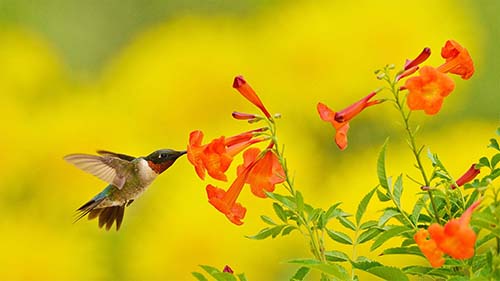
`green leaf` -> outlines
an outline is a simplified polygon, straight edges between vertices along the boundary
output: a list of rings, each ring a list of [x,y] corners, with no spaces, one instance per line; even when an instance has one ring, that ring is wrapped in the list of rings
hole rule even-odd
[[[401,197],[403,190],[403,188],[402,175],[400,174],[397,179],[394,185],[393,190],[393,194],[395,202],[397,206],[397,207],[401,209]]]
[[[285,227],[282,232],[282,236],[285,236],[289,234],[294,230],[298,230],[298,227],[291,225],[289,225]]]
[[[493,138],[491,139],[490,140],[490,144],[487,146],[489,147],[497,150],[500,151],[500,147],[497,140]]]
[[[398,210],[391,208],[387,208],[379,219],[378,225],[381,227],[385,225],[390,219],[396,216],[400,215],[400,213]]]
[[[367,270],[374,267],[382,266],[382,264],[376,261],[373,261],[365,257],[361,256],[355,261],[352,261],[351,263],[353,267],[362,270]]]
[[[482,166],[487,167],[491,167],[489,161],[487,157],[481,157],[479,161],[479,165]]]
[[[369,229],[360,234],[358,238],[357,239],[357,244],[361,244],[371,240],[372,239],[379,235],[382,231],[381,229],[377,228],[372,228],[370,229]]]
[[[498,127],[496,131],[496,133],[499,137],[500,135],[500,127]]]
[[[299,213],[304,211],[304,200],[302,194],[298,191],[296,191],[295,198],[297,206],[297,210]]]
[[[345,227],[350,229],[354,231],[355,229],[356,231],[356,227],[353,222],[348,219],[347,218],[343,216],[339,216],[338,218],[337,216],[338,221]]]
[[[492,157],[491,160],[491,167],[492,169],[496,168],[496,166],[500,161],[500,153],[498,153]]]
[[[206,272],[212,276],[217,273],[221,273],[221,271],[214,267],[206,265],[200,265],[200,267],[206,271]]]
[[[356,225],[360,226],[359,225],[362,217],[366,211],[367,206],[369,203],[373,195],[378,188],[378,187],[373,188],[368,194],[365,195],[359,204],[356,213]]]
[[[275,202],[273,202],[273,208],[276,214],[281,221],[285,223],[287,222],[287,217],[286,213],[281,205]]]
[[[317,270],[321,272],[332,276],[340,280],[346,280],[344,281],[351,280],[351,279],[349,275],[345,269],[341,266],[336,264],[331,264],[323,263],[313,259],[294,259],[296,260],[291,260],[287,263],[298,264]]]
[[[202,274],[198,272],[192,272],[192,275],[199,281],[208,281],[208,279]]]
[[[310,270],[310,268],[306,267],[300,267],[294,275],[290,280],[293,281],[301,281],[306,277]]]
[[[284,196],[276,193],[266,192],[266,195],[270,198],[275,200],[281,203],[285,206],[292,210],[294,210],[296,209],[296,205],[294,201],[293,197],[288,196]]]
[[[377,196],[379,200],[379,201],[383,202],[390,201],[391,199],[389,194],[387,193],[382,192],[379,190],[377,190]]]
[[[327,233],[332,240],[333,238],[333,240],[343,244],[352,245],[352,240],[349,236],[344,233],[327,229]]]
[[[259,231],[260,232],[252,236],[246,236],[247,238],[255,240],[261,240],[266,238],[274,234],[274,228],[268,227],[265,228]]]
[[[425,206],[425,201],[428,196],[426,193],[425,195],[419,198],[415,204],[411,215],[412,220],[415,225],[418,224],[419,220],[420,214],[422,210]]]
[[[399,247],[389,248],[384,250],[381,255],[404,254],[411,255],[422,256],[423,258],[423,255],[418,246],[411,246],[409,247]]]
[[[327,220],[329,220],[337,216],[338,216],[339,210],[338,212],[338,207],[341,203],[342,202],[338,202],[334,204],[326,211],[325,216]]]
[[[247,281],[247,279],[244,273],[239,273],[241,274],[237,274],[238,279],[241,281]]]
[[[361,230],[363,230],[374,227],[374,226],[378,226],[378,222],[374,220],[370,220],[368,221],[367,221],[361,224],[359,228]]]
[[[349,259],[348,255],[340,251],[333,250],[331,251],[325,251],[325,254],[327,261],[334,262],[342,262],[349,261]]]
[[[386,149],[388,142],[388,138],[387,138],[383,145],[378,157],[377,164],[377,173],[380,185],[387,191],[389,190],[389,185],[387,179],[385,165],[385,161]]]
[[[373,251],[379,247],[384,243],[391,238],[396,237],[403,233],[408,232],[413,230],[405,226],[394,226],[389,229],[385,231],[380,235],[377,238],[373,243],[370,249],[372,251]]]
[[[270,217],[263,215],[262,214],[261,219],[262,221],[270,225],[276,225],[276,224]]]
[[[402,281],[409,280],[408,278],[401,269],[395,267],[385,266],[376,266],[378,267],[373,267],[366,270],[366,272],[368,272],[372,274],[385,280],[400,280]]]
[[[315,209],[309,213],[308,220],[309,222],[314,221],[316,221],[320,216],[323,211],[321,208],[317,208]]]
[[[401,269],[407,274],[416,275],[420,276],[424,276],[428,275],[431,276],[435,276],[445,278],[449,280],[450,276],[455,275],[459,275],[463,273],[459,271],[454,271],[450,269],[446,268],[436,268],[421,266],[408,266]]]

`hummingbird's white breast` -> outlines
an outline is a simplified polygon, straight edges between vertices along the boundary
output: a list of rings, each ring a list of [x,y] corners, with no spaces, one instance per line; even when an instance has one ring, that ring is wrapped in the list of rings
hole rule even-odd
[[[156,178],[158,174],[148,165],[147,161],[141,158],[138,163],[138,175],[142,182],[147,186],[153,182]]]

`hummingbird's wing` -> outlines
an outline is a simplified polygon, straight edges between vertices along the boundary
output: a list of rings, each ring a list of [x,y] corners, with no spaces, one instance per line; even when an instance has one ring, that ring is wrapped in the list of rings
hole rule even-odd
[[[119,189],[121,189],[125,183],[128,176],[133,169],[133,164],[129,161],[116,156],[110,153],[108,153],[101,156],[82,154],[71,154],[64,157],[66,161],[104,181],[115,186]],[[130,156],[126,156],[133,160],[134,158]]]

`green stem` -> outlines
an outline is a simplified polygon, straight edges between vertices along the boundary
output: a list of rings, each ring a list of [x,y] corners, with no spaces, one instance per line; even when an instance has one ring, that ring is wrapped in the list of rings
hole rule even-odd
[[[318,260],[322,262],[326,262],[326,257],[324,251],[324,246],[322,241],[319,236],[317,228],[309,222],[305,216],[304,212],[301,210],[292,210],[299,220],[299,223],[305,227],[307,231],[307,235],[310,239],[311,249],[314,255]],[[271,120],[267,120],[269,125],[271,138],[274,143],[274,147],[273,149],[284,171],[285,175],[285,182],[284,186],[295,200],[295,202],[297,205],[297,193],[294,187],[294,184],[290,177],[283,152],[279,149],[279,145],[276,132],[276,128],[275,123]]]
[[[394,96],[395,100],[394,100],[398,110],[399,111],[404,122],[404,126],[406,131],[408,135],[410,148],[416,160],[418,169],[419,169],[423,179],[426,186],[430,187],[430,182],[425,172],[420,156],[421,149],[418,149],[416,145],[414,132],[411,129],[410,122],[411,110],[407,115],[405,113],[402,99],[400,101],[399,90],[396,86],[397,81],[395,79],[392,81],[388,78],[388,74],[386,80],[390,84],[391,88],[390,89]],[[427,191],[429,195],[435,218],[437,223],[440,223],[440,219],[436,203],[432,194],[432,192],[429,188]]]

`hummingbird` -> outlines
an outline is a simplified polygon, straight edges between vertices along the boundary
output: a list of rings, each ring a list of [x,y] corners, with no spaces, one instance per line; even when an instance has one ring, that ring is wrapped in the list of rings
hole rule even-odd
[[[186,153],[186,151],[177,151],[169,149],[160,149],[144,157],[135,157],[123,154],[102,150],[96,152],[100,155],[80,154],[71,154],[64,157],[64,160],[74,165],[78,168],[95,176],[109,184],[99,193],[79,208],[77,210],[77,215],[75,222],[88,215],[88,219],[91,220],[98,217],[98,224],[101,229],[104,225],[108,231],[115,222],[117,232],[122,224],[125,209],[144,192],[157,176],[169,168],[178,158]]]

